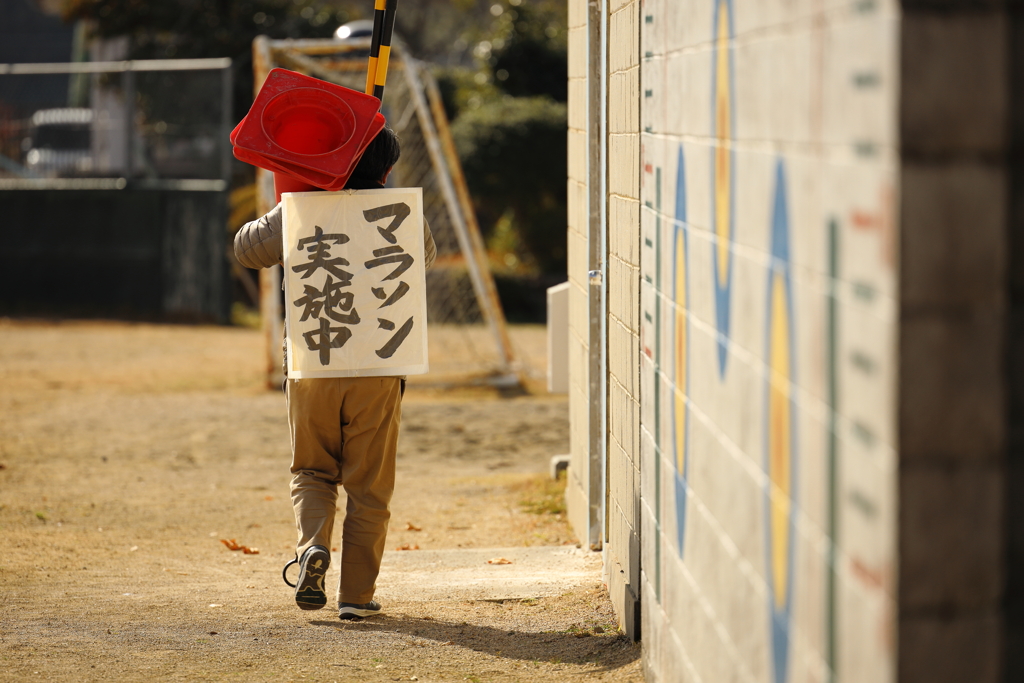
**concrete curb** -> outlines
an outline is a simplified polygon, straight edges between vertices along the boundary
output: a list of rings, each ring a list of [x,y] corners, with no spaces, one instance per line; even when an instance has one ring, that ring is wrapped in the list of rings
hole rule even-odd
[[[601,585],[601,554],[569,546],[534,547],[397,551],[385,551],[376,593],[380,599],[396,602],[522,599],[558,595],[576,587]],[[488,564],[488,560],[499,558],[510,560],[511,564]]]

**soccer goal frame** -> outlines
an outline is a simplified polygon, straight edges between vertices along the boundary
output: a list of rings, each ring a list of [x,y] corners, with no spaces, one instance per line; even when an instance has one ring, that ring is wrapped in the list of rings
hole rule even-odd
[[[505,316],[488,262],[487,254],[436,81],[424,64],[410,57],[400,43],[392,46],[390,64],[392,80],[403,79],[409,98],[404,115],[416,115],[446,215],[455,236],[462,259],[456,266],[465,268],[479,313],[497,352],[497,363],[482,379],[494,385],[512,385],[520,383],[521,379],[510,341]],[[281,67],[351,88],[354,76],[365,77],[371,42],[370,38],[343,40],[324,39],[274,40],[260,35],[253,42],[254,93],[258,93],[270,71]],[[279,265],[259,272],[259,307],[265,346],[266,369],[268,386],[279,387],[283,380],[283,315],[280,296],[282,275]],[[257,168],[257,210],[259,216],[270,210],[276,202],[272,172]],[[441,267],[453,267],[442,262]]]

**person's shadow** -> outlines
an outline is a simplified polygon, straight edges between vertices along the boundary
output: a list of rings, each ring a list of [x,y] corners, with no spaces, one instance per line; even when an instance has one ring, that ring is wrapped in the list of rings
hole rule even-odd
[[[309,622],[314,625],[331,627],[341,630],[373,631],[405,634],[433,641],[439,644],[450,644],[501,657],[530,661],[576,664],[601,664],[599,671],[609,671],[627,665],[640,657],[640,648],[625,636],[614,633],[593,634],[588,630],[564,632],[535,633],[406,616],[399,617],[383,614],[370,620],[340,622],[323,620]]]

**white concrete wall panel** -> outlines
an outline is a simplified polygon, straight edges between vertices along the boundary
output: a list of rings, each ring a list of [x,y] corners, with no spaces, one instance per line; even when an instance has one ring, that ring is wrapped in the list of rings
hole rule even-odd
[[[881,682],[894,680],[896,477],[895,390],[896,298],[895,223],[899,14],[892,0],[853,3],[836,0],[647,0],[632,19],[640,34],[638,292],[622,290],[609,306],[619,312],[635,295],[639,308],[640,521],[645,669],[651,681]],[[613,375],[635,360],[618,337],[608,350]],[[621,167],[610,172],[611,192],[631,192]],[[608,139],[609,155],[628,156],[630,141]],[[628,52],[612,31],[611,63]],[[630,424],[614,405],[616,434]],[[634,86],[624,80],[610,83],[617,93]],[[609,232],[624,240],[618,221]],[[628,130],[629,118],[611,124]]]
[[[570,443],[570,466],[568,470],[566,496],[568,516],[577,534],[586,539],[589,525],[589,484],[587,468],[589,443],[589,372],[588,360],[589,338],[588,311],[588,250],[587,237],[589,222],[588,210],[587,99],[588,60],[587,39],[587,3],[583,0],[568,0],[569,53],[568,58],[568,95],[567,266],[569,286],[569,327],[568,338]]]
[[[640,392],[639,371],[640,321],[639,316],[640,282],[639,259],[640,224],[639,69],[639,3],[634,0],[614,0],[608,3],[607,106],[607,263],[607,321],[606,328],[608,356],[607,399],[607,447],[608,523],[605,565],[610,592],[623,626],[632,629],[633,606],[639,599],[640,535],[639,496],[640,460]]]

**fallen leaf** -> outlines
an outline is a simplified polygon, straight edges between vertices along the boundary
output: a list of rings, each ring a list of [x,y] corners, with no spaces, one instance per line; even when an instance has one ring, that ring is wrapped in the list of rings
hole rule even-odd
[[[410,545],[408,542],[399,546],[394,549],[400,551],[407,550],[420,550],[418,544],[414,544]]]
[[[601,634],[605,632],[604,628],[600,626],[594,626],[593,628],[593,632],[597,634]]]
[[[494,558],[487,561],[488,564],[497,565],[506,565],[514,563],[509,559],[502,557]]]
[[[407,525],[406,530],[411,531],[422,531],[422,527],[417,526],[410,522],[408,522]]]
[[[214,631],[210,631],[209,634],[210,635],[218,635],[218,632]]]
[[[220,539],[220,542],[226,546],[230,551],[241,551],[245,554],[249,555],[252,554],[259,554],[259,548],[252,548],[238,543],[236,539]]]

